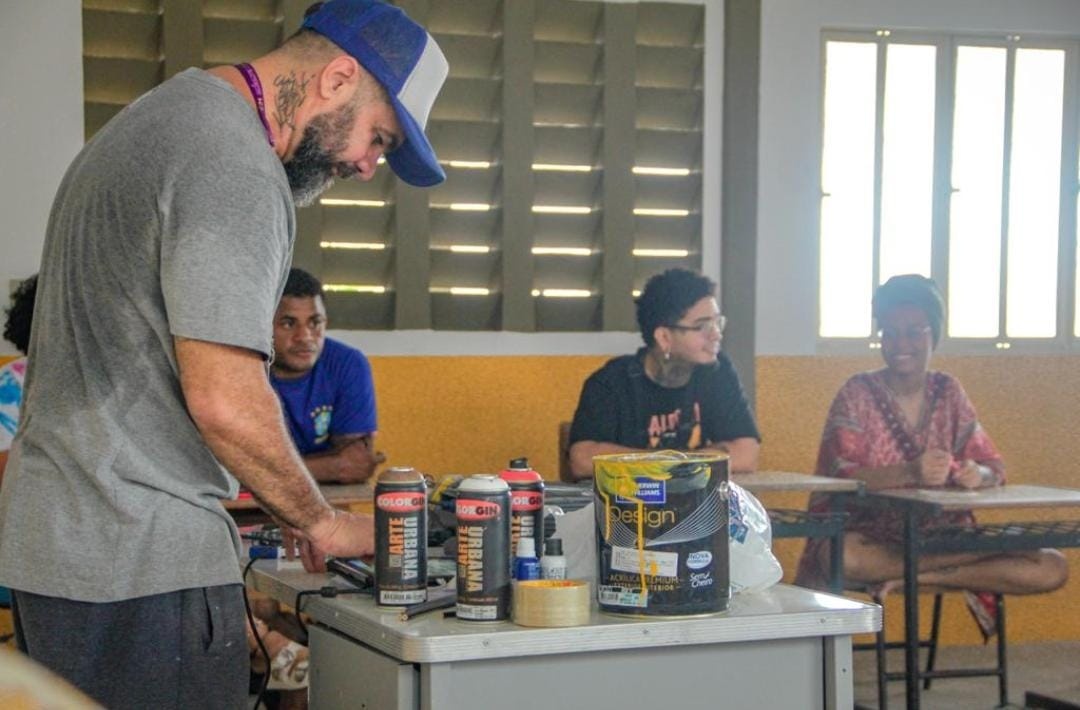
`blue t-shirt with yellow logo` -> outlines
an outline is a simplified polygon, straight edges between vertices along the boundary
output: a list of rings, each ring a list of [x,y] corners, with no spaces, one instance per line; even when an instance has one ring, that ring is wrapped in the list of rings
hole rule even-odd
[[[295,444],[302,455],[328,450],[331,437],[337,435],[372,433],[377,430],[376,410],[374,388],[369,362],[362,352],[343,343],[326,337],[323,351],[312,370],[299,379],[280,379],[271,375],[271,382],[281,401],[286,421]]]

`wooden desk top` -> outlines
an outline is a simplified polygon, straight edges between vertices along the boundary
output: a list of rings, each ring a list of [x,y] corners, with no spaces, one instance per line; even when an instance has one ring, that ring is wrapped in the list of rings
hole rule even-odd
[[[332,505],[339,507],[344,507],[356,503],[371,502],[373,495],[373,486],[364,482],[363,484],[321,484],[319,488],[328,502]],[[259,503],[251,496],[237,499],[223,501],[224,508],[229,511],[237,511],[256,510],[260,509]]]
[[[1006,508],[1016,508],[1072,506],[1080,507],[1080,490],[1032,485],[1007,485],[988,489],[966,490],[952,488],[936,489],[893,489],[874,492],[867,492],[866,496],[884,499],[903,507],[923,507],[937,511]]]
[[[752,473],[740,473],[731,475],[731,481],[754,494],[769,492],[851,493],[860,491],[863,485],[859,480],[825,477],[793,472],[777,471],[759,471]]]

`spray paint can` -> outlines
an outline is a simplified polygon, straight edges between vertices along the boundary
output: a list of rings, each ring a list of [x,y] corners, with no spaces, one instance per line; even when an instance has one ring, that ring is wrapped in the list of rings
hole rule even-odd
[[[507,483],[495,476],[472,476],[461,481],[455,503],[458,545],[456,618],[469,621],[495,621],[508,619],[512,594],[510,579],[510,491]]]
[[[534,548],[537,557],[542,557],[544,529],[544,482],[539,473],[531,469],[526,458],[517,458],[510,462],[508,468],[500,472],[500,477],[509,484],[511,495],[511,556],[517,556],[519,539],[524,536],[534,539]]]
[[[408,605],[425,601],[427,597],[427,501],[425,480],[419,472],[410,467],[393,467],[383,472],[378,479],[374,491],[376,557],[375,572],[375,601],[382,605]]]

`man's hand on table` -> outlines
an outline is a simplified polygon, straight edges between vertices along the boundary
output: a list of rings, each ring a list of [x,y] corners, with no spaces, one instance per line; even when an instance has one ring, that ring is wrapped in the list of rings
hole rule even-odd
[[[298,552],[306,572],[326,572],[325,559],[327,555],[342,557],[357,557],[368,558],[374,555],[374,517],[367,514],[354,514],[334,509],[332,513],[319,521],[307,532],[285,526],[282,527],[283,541],[288,559],[293,560]]]

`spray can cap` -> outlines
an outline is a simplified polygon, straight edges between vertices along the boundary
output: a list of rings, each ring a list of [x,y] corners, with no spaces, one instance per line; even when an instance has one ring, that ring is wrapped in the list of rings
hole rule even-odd
[[[529,470],[530,468],[527,457],[520,457],[512,459],[509,463],[508,468],[512,469]]]
[[[517,545],[516,557],[521,558],[533,558],[537,557],[535,546],[535,539],[530,536],[523,536],[519,538]]]
[[[562,540],[559,538],[549,538],[545,543],[545,556],[559,556],[563,555]]]

